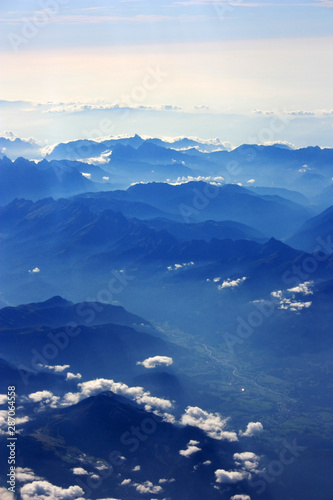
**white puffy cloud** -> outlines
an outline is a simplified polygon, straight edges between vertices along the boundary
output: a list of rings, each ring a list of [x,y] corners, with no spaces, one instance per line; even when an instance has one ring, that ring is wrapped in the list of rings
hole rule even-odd
[[[223,419],[219,413],[210,413],[198,407],[192,407],[188,406],[185,411],[181,418],[181,424],[186,425],[197,427],[201,429],[206,432],[208,436],[218,440],[237,441],[238,439],[236,432],[225,431],[225,427],[229,419]]]
[[[157,494],[163,491],[162,487],[157,485],[158,486],[153,485],[153,483],[149,481],[145,481],[145,482],[141,484],[137,483],[133,483],[135,484],[133,485],[136,489],[138,493],[143,494],[151,493],[156,494],[157,492]]]
[[[240,453],[235,453],[233,456],[235,463],[243,469],[251,473],[258,473],[259,471],[258,469],[259,465],[260,457],[255,454],[256,453],[250,452],[244,452]]]
[[[33,470],[29,468],[25,468],[17,467],[15,476],[17,481],[22,483],[34,481],[38,480],[42,480],[43,478],[36,476]],[[2,498],[1,495],[0,498]]]
[[[229,499],[232,500],[251,500],[251,497],[247,495],[243,494],[238,494],[233,496]]]
[[[274,298],[278,299],[282,299],[283,295],[283,294],[282,290],[279,290],[271,292],[271,296]]]
[[[228,288],[237,287],[246,281],[247,277],[243,277],[235,280],[228,279],[218,286],[218,289],[221,290],[225,288]]]
[[[40,273],[40,269],[37,267],[33,269],[28,271],[30,273]]]
[[[81,379],[82,377],[83,376],[79,373],[75,374],[70,372],[68,372],[66,376],[66,380],[70,380]]]
[[[145,391],[143,387],[130,387],[126,384],[109,379],[97,379],[80,383],[78,385],[80,392],[74,393],[66,393],[61,403],[65,406],[75,404],[85,398],[96,395],[101,392],[109,391],[129,398],[136,401],[139,404],[144,404],[146,411],[152,411],[156,412],[160,410],[164,411],[172,408],[173,406],[172,402],[166,399],[151,396],[150,391]],[[168,414],[163,414],[167,419],[174,416],[168,416]]]
[[[305,295],[312,295],[314,291],[310,290],[314,283],[313,281],[307,281],[297,286],[287,290],[288,292],[297,293],[301,293]]]
[[[163,478],[159,479],[159,484],[163,484],[176,482],[175,481],[175,479],[173,478],[168,479],[166,478]]]
[[[188,458],[189,457],[193,454],[202,450],[197,445],[201,444],[199,442],[194,440],[190,440],[188,444],[187,443],[187,448],[184,450],[180,450],[179,453],[181,455]]]
[[[295,145],[296,144],[290,143],[292,142],[279,140],[277,141],[265,141],[264,144],[266,146],[274,146],[286,149],[290,149],[295,150],[297,149]]]
[[[63,406],[68,406],[76,404],[83,399],[82,394],[78,392],[79,393],[75,393],[69,392],[70,393],[66,393],[63,398],[61,404]]]
[[[137,403],[145,405],[145,409],[148,411],[152,411],[153,408],[158,408],[164,410],[171,409],[173,405],[170,401],[165,399],[152,396],[148,395],[151,393],[146,393],[136,398]]]
[[[101,156],[95,157],[81,159],[77,160],[85,164],[98,166],[107,164],[110,160],[110,156],[112,155],[112,151],[108,150],[107,150],[100,155]],[[91,179],[91,174],[81,173],[85,178]],[[104,175],[103,180],[109,180],[109,177],[105,176]]]
[[[308,308],[312,305],[312,301],[303,302],[295,300],[295,294],[291,298],[287,298],[282,290],[279,290],[271,292],[271,296],[279,303],[278,308],[282,310],[289,310],[293,312],[298,312],[304,309]],[[313,293],[308,289],[308,285],[303,284],[298,286],[293,289],[289,289],[284,293],[302,293],[307,295]],[[306,290],[309,293],[305,293]]]
[[[132,470],[133,472],[137,472],[141,470],[141,466],[139,465],[135,466]]]
[[[30,420],[28,416],[23,416],[25,417],[16,417],[15,422],[16,420],[16,426],[20,426],[18,425],[28,422]]]
[[[173,364],[173,360],[171,357],[165,356],[160,356],[156,355],[158,356],[150,357],[141,362],[137,362],[137,365],[142,365],[146,368],[148,369],[152,369],[158,366],[169,366]]]
[[[4,395],[0,394],[0,405],[5,405],[7,402],[7,396],[5,393]]]
[[[71,469],[74,475],[89,475],[89,472],[84,469],[85,468],[79,467],[74,467],[76,468]]]
[[[40,402],[42,405],[46,405],[51,407],[52,408],[56,408],[60,399],[60,397],[56,396],[51,392],[46,390],[42,391],[38,391],[34,393],[28,394],[28,398],[35,403],[36,403]]]
[[[239,434],[240,436],[247,437],[251,437],[263,431],[263,426],[261,422],[249,422],[245,431],[245,432],[240,431]]]
[[[49,399],[53,397],[53,393],[49,391],[45,390],[44,391],[40,391],[33,393],[29,394],[28,397],[30,399],[34,402],[39,402],[45,399]]]
[[[109,469],[109,466],[105,463],[102,461],[98,461],[95,466],[95,470],[96,469],[100,471],[107,470]]]
[[[25,485],[21,488],[20,492],[22,500],[77,500],[83,497],[84,493],[81,487],[77,486],[71,486],[68,488],[62,488],[54,485],[46,481],[35,481]]]
[[[154,413],[162,417],[164,422],[167,422],[172,424],[176,423],[176,417],[175,419],[174,415],[167,413],[160,413],[156,411]]]
[[[89,179],[91,179],[91,173],[87,173],[81,172],[81,175],[86,178]]]
[[[8,430],[8,424],[7,422],[8,414],[7,410],[0,410],[0,435],[7,434]],[[19,431],[18,426],[29,421],[29,416],[19,417],[17,415],[15,419],[17,432]]]
[[[215,471],[216,481],[218,483],[222,483],[233,484],[249,478],[249,473],[246,471],[227,471],[223,469],[219,469]]]
[[[55,373],[60,373],[70,368],[70,365],[53,365],[55,366],[49,365],[44,365],[40,363],[39,366],[42,368]]]
[[[251,184],[255,183],[255,179],[251,179],[246,182],[249,184]]]
[[[120,482],[121,486],[125,486],[130,484],[132,481],[132,480],[128,478],[129,479],[124,479],[121,483]]]
[[[1,500],[15,500],[14,497],[13,493],[8,491],[6,488],[0,487],[0,496]]]

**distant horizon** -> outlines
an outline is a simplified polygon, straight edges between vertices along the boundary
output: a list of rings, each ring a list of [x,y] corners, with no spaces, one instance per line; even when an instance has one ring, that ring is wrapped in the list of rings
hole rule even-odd
[[[333,111],[319,110],[315,111],[279,110],[253,110],[246,113],[220,113],[212,109],[166,105],[159,106],[147,105],[135,107],[96,102],[88,104],[56,102],[42,104],[37,102],[0,100],[0,137],[26,139],[48,146],[80,139],[99,140],[103,138],[133,136],[137,134],[144,138],[157,138],[166,139],[182,137],[192,137],[208,141],[218,140],[229,150],[244,144],[268,145],[272,143],[284,143],[295,149],[311,146],[318,146],[322,148],[333,148],[331,131],[333,127]]]
[[[333,2],[328,0],[304,0],[259,2],[232,0],[177,0],[149,2],[145,0],[110,1],[100,0],[92,7],[90,0],[38,0],[10,2],[6,0],[0,4],[0,62],[5,69],[0,76],[0,131],[10,131],[20,137],[31,137],[49,144],[90,136],[129,134],[164,136],[197,136],[207,139],[216,137],[235,146],[245,143],[263,144],[267,141],[287,141],[298,147],[315,146],[332,147],[333,112],[332,101],[333,68],[330,63],[333,50]],[[112,123],[108,131],[102,131],[105,119]]]

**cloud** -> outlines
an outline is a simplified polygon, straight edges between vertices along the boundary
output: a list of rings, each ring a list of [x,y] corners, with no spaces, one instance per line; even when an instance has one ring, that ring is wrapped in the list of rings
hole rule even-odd
[[[136,489],[138,493],[142,494],[153,493],[159,493],[163,491],[163,488],[160,486],[154,486],[152,482],[148,481],[147,481],[142,484],[136,483],[133,485]]]
[[[238,439],[236,432],[225,431],[225,427],[229,419],[222,419],[220,413],[210,413],[198,407],[192,407],[190,406],[186,408],[185,412],[182,416],[180,421],[182,425],[188,425],[200,428],[201,429],[206,432],[208,436],[218,440],[237,441]]]
[[[240,436],[247,437],[251,437],[263,431],[263,426],[261,422],[249,422],[245,431],[245,432],[240,431],[239,434]]]
[[[38,391],[34,393],[28,394],[28,398],[35,403],[39,402],[43,404],[48,405],[52,408],[56,408],[58,406],[58,402],[61,398],[56,396],[51,392],[46,390],[42,391]]]
[[[5,405],[7,402],[7,395],[3,394],[5,395],[0,394],[0,405]]]
[[[192,440],[187,444],[187,448],[184,450],[180,450],[179,453],[181,455],[188,458],[189,457],[193,454],[202,450],[196,445],[201,444],[197,441]]]
[[[137,472],[141,470],[141,466],[139,465],[135,466],[132,470],[133,472]]]
[[[237,287],[238,286],[245,282],[247,278],[245,277],[234,280],[228,279],[218,286],[218,289],[221,290],[225,288]]]
[[[70,380],[81,379],[82,377],[83,376],[79,373],[75,374],[70,372],[68,372],[66,376],[66,380]]]
[[[40,273],[40,269],[37,267],[33,269],[28,271],[30,273]]]
[[[251,184],[255,183],[255,179],[251,179],[246,182],[249,184]]]
[[[8,430],[8,425],[7,420],[8,414],[7,410],[0,410],[0,435],[7,434]],[[29,421],[29,416],[19,417],[17,415],[15,419],[17,432],[19,432],[18,426]]]
[[[175,271],[180,269],[183,268],[195,265],[193,261],[190,262],[181,264],[174,264],[174,266],[169,266],[167,267],[168,271]]]
[[[132,481],[131,479],[124,479],[120,484],[121,486],[125,486],[130,484]]]
[[[98,157],[93,157],[89,158],[79,159],[78,160],[85,164],[98,166],[99,165],[104,165],[110,162],[110,156],[112,155],[112,151],[106,151],[103,153]],[[82,175],[89,179],[91,178],[91,174],[81,173]],[[103,180],[109,180],[109,176],[103,176]]]
[[[168,478],[161,478],[160,480],[159,478],[159,482],[158,480],[159,484],[161,484],[172,483],[176,481],[174,478],[166,479]]]
[[[284,293],[282,290],[279,290],[271,292],[271,296],[279,302],[279,306],[278,309],[285,310],[289,310],[293,312],[298,312],[304,309],[311,307],[312,303],[311,301],[303,302],[299,301],[295,301],[295,294],[290,298],[284,297]],[[287,290],[287,293],[292,293],[292,290],[296,291],[296,293],[310,294],[313,293],[309,290],[308,285],[302,285],[297,286],[293,289]],[[310,282],[305,282],[308,283]]]
[[[310,307],[311,307],[312,303],[311,301],[307,302],[292,302],[292,301],[288,299],[284,299],[284,300],[280,308],[281,309],[290,309],[290,311],[295,311],[297,312],[303,310],[301,309],[306,309]]]
[[[66,489],[53,485],[46,481],[36,481],[25,485],[21,488],[20,492],[22,500],[38,500],[76,500],[83,497],[84,493],[81,487],[77,486],[71,486]]]
[[[233,496],[229,499],[232,500],[251,500],[251,497],[247,495],[242,494],[238,494]]]
[[[71,469],[74,475],[90,475],[88,474],[90,473],[81,467],[77,467],[72,469]]]
[[[215,471],[216,481],[218,483],[222,483],[233,484],[249,478],[249,473],[245,471],[227,471],[223,469],[219,469]]]
[[[15,500],[14,497],[13,493],[9,492],[6,488],[0,487],[0,496],[1,500]]]
[[[70,393],[66,393],[61,402],[62,407],[63,406],[67,406],[76,404],[83,399],[84,399],[81,394],[82,393],[77,392],[77,393],[68,392]]]
[[[41,364],[37,365],[44,369],[46,369],[55,373],[60,373],[70,368],[70,365],[53,365],[55,366],[49,365],[44,365],[40,363]]]
[[[268,146],[283,147],[281,148],[295,150],[297,149],[295,145],[296,144],[290,143],[292,142],[279,140],[277,141],[268,141],[264,142],[265,147],[266,146]]]
[[[204,182],[215,185],[220,186],[225,182],[225,181],[224,177],[220,176],[199,176],[195,177],[191,176],[181,176],[183,177],[178,177],[176,180],[172,181],[168,178],[166,182],[171,185],[179,185],[191,182]]]
[[[153,356],[155,357],[150,357],[141,362],[137,362],[137,365],[142,365],[146,368],[148,369],[152,369],[156,367],[157,366],[169,366],[173,364],[173,360],[171,357],[163,356]]]
[[[181,111],[183,107],[163,104],[159,105],[151,105],[133,104],[127,101],[125,95],[122,102],[111,103],[97,102],[75,102],[59,103],[50,107],[46,107],[42,112],[42,114],[57,113],[84,113],[94,111],[96,112],[101,111],[121,111],[123,112],[128,110],[141,111],[157,111],[174,112]]]
[[[313,293],[313,292],[310,288],[313,286],[314,282],[312,281],[307,281],[297,286],[287,290],[288,292],[297,293],[301,293],[305,295],[312,295]]]
[[[258,468],[260,459],[261,458],[252,452],[244,452],[240,453],[236,453],[233,455],[236,465],[241,467],[242,469],[247,471],[251,473],[257,473],[259,472]]]
[[[164,411],[172,408],[173,406],[172,402],[166,399],[151,396],[150,391],[145,391],[143,387],[130,387],[123,383],[115,381],[111,379],[96,379],[87,382],[79,383],[78,387],[81,391],[77,393],[67,393],[64,397],[62,403],[65,406],[75,404],[83,399],[97,394],[101,392],[109,391],[129,398],[136,401],[139,404],[145,405],[146,411],[152,411],[157,412],[159,409]],[[163,414],[160,416],[164,416],[168,419],[174,419],[173,415]]]
[[[25,483],[26,482],[30,482],[36,480],[42,480],[42,478],[35,475],[35,474],[32,469],[28,468],[24,468],[18,467],[16,469],[16,480],[19,482]],[[1,495],[0,498],[2,498]]]
[[[91,173],[87,173],[81,172],[81,175],[86,178],[89,179],[91,179],[91,175],[93,175]]]

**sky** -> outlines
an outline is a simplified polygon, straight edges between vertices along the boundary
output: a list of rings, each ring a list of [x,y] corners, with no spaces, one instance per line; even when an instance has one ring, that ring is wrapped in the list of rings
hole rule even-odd
[[[216,137],[236,145],[242,142],[288,141],[298,146],[311,145],[332,146],[333,114],[332,92],[333,84],[332,54],[333,50],[333,1],[317,0],[264,1],[232,0],[159,0],[155,1],[135,0],[15,0],[2,0],[0,7],[0,61],[2,69],[0,77],[0,130],[50,143],[82,137],[113,134],[133,134],[167,136],[191,135],[205,138]]]

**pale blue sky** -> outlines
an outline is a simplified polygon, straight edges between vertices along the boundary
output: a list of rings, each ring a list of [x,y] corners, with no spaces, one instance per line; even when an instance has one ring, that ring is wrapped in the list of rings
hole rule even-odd
[[[0,52],[2,71],[0,77],[0,98],[4,100],[22,100],[34,103],[33,114],[28,104],[24,109],[35,121],[30,125],[41,138],[45,131],[45,122],[50,126],[48,134],[56,135],[51,122],[58,128],[62,118],[64,134],[68,132],[68,116],[81,115],[81,129],[76,125],[70,134],[83,135],[82,119],[86,128],[114,112],[112,106],[117,105],[133,108],[147,107],[132,115],[127,127],[148,134],[157,128],[163,135],[163,115],[166,123],[165,135],[170,135],[173,119],[178,136],[181,123],[185,134],[196,124],[198,135],[220,135],[218,116],[241,116],[241,123],[252,123],[254,109],[269,112],[296,112],[306,136],[318,143],[321,129],[326,132],[322,138],[326,145],[332,130],[326,120],[331,120],[332,101],[333,73],[331,61],[333,50],[333,1],[318,0],[264,1],[240,1],[180,0],[176,1],[106,0],[2,0],[0,7]],[[3,115],[0,130],[8,130],[4,119],[17,134],[23,125],[14,121],[15,110],[11,115]],[[237,143],[247,130],[237,132],[231,126],[230,137],[220,138]],[[35,106],[53,100],[54,106],[46,110]],[[116,127],[115,133],[122,133],[126,123]],[[165,105],[173,105],[181,108],[170,112]],[[304,112],[312,112],[311,119]]]

